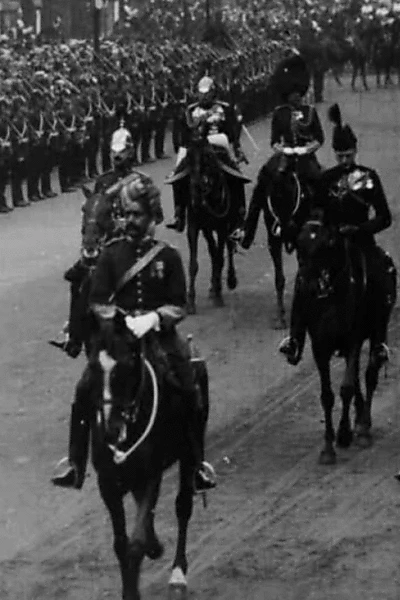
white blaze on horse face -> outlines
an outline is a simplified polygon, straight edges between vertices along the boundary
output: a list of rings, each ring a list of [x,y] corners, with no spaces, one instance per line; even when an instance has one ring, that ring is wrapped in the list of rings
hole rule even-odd
[[[111,409],[111,402],[112,398],[110,382],[111,373],[117,362],[103,349],[99,354],[99,362],[102,368],[103,372],[103,392],[104,410],[104,414],[106,421],[108,420],[110,415]]]

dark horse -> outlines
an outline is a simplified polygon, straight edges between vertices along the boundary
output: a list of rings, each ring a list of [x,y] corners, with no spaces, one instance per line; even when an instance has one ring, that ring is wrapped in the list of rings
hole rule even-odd
[[[158,359],[157,342],[149,333],[144,340],[137,340],[126,327],[124,319],[119,313],[110,327],[98,329],[94,334],[85,375],[88,382],[86,399],[91,415],[92,461],[97,474],[100,494],[111,516],[114,538],[114,548],[119,564],[122,580],[122,600],[140,600],[139,582],[141,565],[145,556],[155,560],[163,554],[163,548],[154,529],[155,510],[164,471],[179,462],[179,489],[175,505],[178,527],[177,545],[169,585],[173,598],[187,598],[187,565],[186,548],[188,523],[192,515],[195,463],[187,445],[187,409],[185,399],[168,374],[168,368]],[[192,358],[198,392],[198,435],[204,440],[209,408],[208,373],[205,362],[200,358]],[[127,536],[124,498],[130,492],[138,508],[132,536]]]
[[[259,173],[257,183],[254,189],[250,204],[247,224],[252,231],[250,237],[254,236],[259,213],[262,209],[264,216],[264,220],[268,235],[268,246],[274,266],[275,276],[275,285],[278,307],[278,319],[281,327],[286,327],[284,296],[285,284],[285,279],[283,267],[283,247],[289,253],[293,251],[295,246],[295,233],[307,217],[310,209],[310,198],[311,190],[301,184],[297,169],[299,159],[295,156],[281,158],[287,162],[285,170],[274,174],[275,168],[271,166],[270,161],[262,167]]]
[[[377,386],[381,363],[374,352],[378,328],[387,329],[392,309],[396,299],[396,271],[391,259],[387,256],[388,270],[392,288],[390,295],[373,285],[367,275],[367,267],[364,253],[336,230],[329,227],[318,219],[306,221],[298,237],[299,274],[298,279],[302,301],[302,315],[311,341],[313,354],[319,373],[321,385],[321,401],[325,418],[325,445],[320,455],[320,464],[335,464],[336,454],[334,448],[335,434],[332,421],[332,412],[334,404],[334,396],[331,385],[330,363],[335,351],[345,359],[346,366],[340,389],[342,401],[342,412],[336,442],[339,447],[347,447],[352,443],[353,435],[350,420],[351,400],[355,397],[355,430],[358,444],[367,447],[372,443],[371,430],[371,409],[373,396]],[[365,375],[366,395],[364,400],[360,385],[360,355],[363,344],[367,339],[370,345],[368,362]],[[321,277],[325,283],[321,288]]]
[[[93,316],[88,309],[88,297],[90,289],[92,274],[105,241],[118,235],[118,221],[115,217],[115,199],[112,195],[107,196],[104,191],[92,192],[84,186],[82,188],[85,198],[82,208],[80,260],[70,269],[66,272],[65,277],[71,284],[71,294],[68,327],[71,336],[83,341],[87,356],[89,352],[90,332],[93,325]]]
[[[215,306],[223,306],[222,287],[222,274],[225,257],[225,248],[227,249],[228,263],[227,285],[232,291],[237,285],[237,279],[234,262],[235,242],[229,237],[234,223],[236,212],[234,204],[236,199],[232,197],[232,185],[229,185],[228,177],[232,178],[232,174],[227,174],[224,169],[227,168],[224,160],[219,157],[219,150],[209,143],[204,129],[200,127],[192,131],[192,139],[185,160],[185,175],[187,179],[188,200],[187,205],[187,236],[190,256],[189,269],[188,312],[192,314],[196,312],[196,297],[195,282],[199,267],[198,260],[198,245],[199,233],[202,232],[207,244],[211,263],[211,282],[209,294]],[[222,149],[223,154],[227,151]],[[243,180],[248,181],[244,176]]]

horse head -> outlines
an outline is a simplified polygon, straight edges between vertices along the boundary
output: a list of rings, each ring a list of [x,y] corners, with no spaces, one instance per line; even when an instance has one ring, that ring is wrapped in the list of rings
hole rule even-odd
[[[146,429],[147,413],[148,402],[143,408],[143,401],[149,393],[149,381],[153,381],[153,394],[155,394],[156,379],[151,366],[144,356],[144,341],[136,339],[127,327],[123,316],[118,312],[114,319],[105,321],[95,334],[89,359],[89,367],[91,371],[95,389],[94,404],[98,432],[103,440],[113,451],[116,462],[128,443],[132,448],[132,440],[141,440]]]
[[[103,192],[93,192],[88,188],[82,185],[82,190],[85,197],[85,200],[82,206],[82,219],[81,232],[82,236],[81,245],[81,256],[84,263],[90,266],[96,262],[101,249],[102,243],[107,234],[114,228],[113,215],[113,202],[106,198]]]

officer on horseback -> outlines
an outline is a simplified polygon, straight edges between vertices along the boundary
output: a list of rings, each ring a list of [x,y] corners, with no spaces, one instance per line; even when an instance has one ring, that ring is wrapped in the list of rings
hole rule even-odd
[[[188,348],[177,333],[176,326],[185,316],[186,294],[186,283],[181,258],[176,249],[154,239],[154,225],[162,213],[159,190],[148,176],[136,172],[126,179],[119,193],[127,223],[124,235],[107,243],[103,249],[94,272],[89,302],[93,313],[101,328],[112,324],[117,307],[127,314],[126,325],[138,339],[151,331],[155,332],[157,342],[151,351],[157,361],[157,343],[161,348],[161,358],[166,355],[169,368],[178,382],[177,390],[188,407],[187,414],[188,446],[197,465],[194,484],[195,491],[202,491],[215,487],[215,474],[211,465],[203,460],[202,442],[199,438],[198,423],[199,400]],[[84,482],[88,452],[89,428],[89,408],[87,404],[88,374],[86,370],[77,386],[71,414],[69,456],[68,464],[65,471],[51,480],[55,485],[80,489]],[[134,277],[127,279],[122,288],[117,285],[135,265],[141,265]]]
[[[71,284],[70,291],[70,312],[67,331],[65,333],[65,339],[60,342],[56,341],[51,343],[63,349],[70,357],[75,358],[79,355],[83,344],[81,327],[82,317],[82,312],[86,307],[82,306],[81,297],[81,288],[83,280],[88,272],[88,268],[84,261],[81,257],[74,265],[65,272],[64,277]],[[96,179],[94,193],[111,194],[114,186],[125,177],[132,172],[132,165],[134,158],[134,151],[132,139],[130,132],[125,128],[123,120],[121,120],[120,126],[113,134],[111,140],[111,158],[113,169],[104,173]],[[113,229],[110,231],[103,231],[105,240],[119,233]]]
[[[315,201],[315,208],[329,224],[336,226],[341,234],[349,237],[352,242],[361,249],[365,257],[367,281],[375,290],[379,290],[387,298],[387,308],[389,312],[392,301],[393,280],[395,269],[391,258],[375,242],[374,235],[388,228],[393,220],[379,176],[373,169],[356,163],[357,147],[357,138],[349,125],[343,125],[339,106],[336,104],[329,108],[329,118],[334,124],[332,145],[335,152],[338,165],[325,171],[322,176]],[[301,359],[305,341],[305,327],[302,316],[302,300],[299,277],[297,276],[294,293],[291,318],[290,337],[284,339],[279,348],[290,364],[296,365]],[[386,327],[387,320],[383,314],[382,324],[378,331],[373,352],[378,363],[382,364],[388,360],[388,352],[386,344]],[[329,291],[330,284],[329,279],[319,282],[321,287]],[[370,217],[371,208],[374,214]]]
[[[236,215],[232,224],[232,238],[240,237],[240,231],[243,225],[246,210],[244,184],[250,180],[243,176],[237,166],[238,162],[247,160],[243,153],[240,143],[241,124],[240,119],[234,108],[230,104],[218,100],[216,86],[212,78],[205,76],[198,82],[198,101],[188,106],[183,117],[180,122],[180,132],[178,137],[181,144],[178,153],[176,170],[165,182],[173,185],[174,205],[174,220],[166,226],[182,233],[185,227],[186,204],[188,199],[188,188],[184,171],[185,167],[187,151],[194,130],[204,127],[208,140],[221,160],[234,203]],[[232,157],[230,145],[232,146],[234,153]]]
[[[260,177],[264,183],[268,180],[269,186],[268,196],[275,182],[280,178],[285,177],[288,171],[295,169],[303,188],[302,192],[309,196],[314,194],[321,171],[315,152],[324,144],[324,135],[318,114],[314,106],[307,103],[303,100],[309,86],[310,76],[306,63],[299,54],[294,54],[279,63],[271,79],[271,88],[278,96],[282,103],[274,110],[271,127],[271,146],[274,153],[260,172]],[[259,201],[266,201],[265,195],[254,194],[250,203],[245,226],[245,234],[241,245],[247,250],[251,245],[255,236],[260,212],[263,208]]]

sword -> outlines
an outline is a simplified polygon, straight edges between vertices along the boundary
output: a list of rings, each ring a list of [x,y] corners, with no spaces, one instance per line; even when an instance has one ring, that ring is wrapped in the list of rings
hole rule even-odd
[[[250,133],[247,127],[242,123],[242,129],[249,139],[251,143],[257,152],[259,152],[261,151],[254,139]]]

